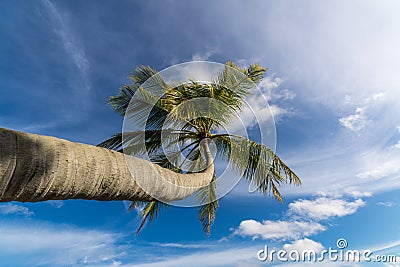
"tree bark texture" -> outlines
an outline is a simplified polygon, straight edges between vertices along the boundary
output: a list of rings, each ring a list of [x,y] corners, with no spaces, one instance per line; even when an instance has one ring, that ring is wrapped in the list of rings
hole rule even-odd
[[[25,202],[35,202],[49,200],[81,199],[106,201],[121,200],[149,201],[155,198],[165,202],[182,199],[192,194],[202,187],[210,184],[214,171],[214,166],[211,160],[211,156],[206,142],[204,149],[208,167],[203,173],[179,174],[145,160],[103,148],[69,141],[53,137],[25,133],[3,128],[0,128],[0,202],[16,201]]]

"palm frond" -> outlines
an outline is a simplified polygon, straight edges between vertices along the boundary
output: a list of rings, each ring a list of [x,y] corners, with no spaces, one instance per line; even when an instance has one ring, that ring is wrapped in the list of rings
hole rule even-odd
[[[115,135],[99,144],[98,146],[122,152],[124,149],[124,153],[138,156],[147,154],[150,156],[155,154],[162,146],[162,142],[165,141],[171,144],[176,140],[180,142],[197,136],[195,133],[188,130],[183,130],[163,129],[161,130],[153,130],[139,131],[120,133],[115,134]]]
[[[138,87],[134,84],[133,86],[125,85],[126,86],[120,88],[118,94],[114,96],[109,97],[108,103],[114,111],[121,115],[122,116],[124,116],[127,109],[129,105],[130,101],[134,95]]]
[[[236,170],[243,178],[255,185],[258,191],[282,201],[279,187],[286,183],[297,185],[301,184],[297,175],[269,148],[243,137],[224,134],[211,134],[218,129],[229,125],[242,109],[246,97],[252,94],[258,83],[260,83],[267,69],[258,64],[253,64],[246,68],[242,68],[229,61],[224,68],[211,83],[205,83],[192,80],[186,83],[167,84],[160,74],[148,66],[141,66],[136,68],[129,77],[133,83],[121,88],[116,96],[110,97],[109,103],[116,112],[124,116],[126,120],[144,131],[129,132],[122,134],[118,133],[103,142],[99,146],[131,154],[140,155],[147,153],[151,161],[163,167],[179,173],[186,173],[197,172],[205,167],[205,161],[199,148],[200,139],[212,137],[217,149],[217,156],[227,160],[232,168]],[[196,194],[198,201],[202,204],[199,210],[199,218],[203,229],[209,236],[211,227],[214,222],[218,205],[215,173],[212,182]],[[146,222],[150,222],[156,218],[160,210],[169,205],[153,200],[149,202],[131,201],[130,209],[141,210],[141,222],[136,234],[140,232]],[[206,102],[200,101],[207,98]]]
[[[236,113],[234,109],[231,108],[220,101],[215,100],[210,98],[199,98],[192,101],[188,101],[174,108],[169,114],[168,120],[167,122],[169,126],[173,128],[184,123],[190,123],[200,129],[204,132],[209,132],[212,126],[218,127],[222,125],[227,125],[231,123],[232,119],[236,117]]]
[[[140,210],[140,214],[141,222],[136,232],[136,236],[138,235],[145,224],[146,222],[151,223],[158,215],[161,209],[168,207],[168,204],[155,200],[148,202],[136,201],[132,201],[130,204],[129,210]]]
[[[161,153],[154,155],[150,160],[154,163],[164,168],[166,168],[173,171],[178,173],[182,173],[182,169],[179,165],[180,157],[180,152],[171,152],[167,154]]]
[[[122,152],[123,146],[123,141],[122,133],[116,133],[110,138],[104,141],[97,145],[97,146],[114,150],[121,152]]]
[[[245,69],[240,68],[232,62],[228,61],[225,67],[217,77],[212,85],[213,89],[213,97],[226,104],[235,110],[240,111],[244,101],[246,97],[250,95],[255,88],[255,84],[259,83],[264,75],[267,69],[262,67],[258,64],[252,64],[249,68]]]
[[[227,65],[234,69],[235,69],[240,72],[241,72],[253,82],[256,84],[257,84],[261,81],[265,74],[265,73],[268,69],[263,67],[259,64],[255,63],[256,64],[252,64],[247,68],[241,68],[237,66],[237,65],[230,61],[225,64]]]
[[[202,152],[200,150],[199,141],[189,152],[186,156],[185,160],[187,164],[185,166],[186,173],[193,173],[203,171],[207,168],[206,160],[203,156]]]
[[[163,80],[160,74],[149,66],[140,66],[135,69],[129,77],[133,81],[132,85],[126,85],[119,89],[119,93],[115,96],[110,96],[108,103],[118,114],[125,116],[129,107],[132,115],[142,110],[142,112],[154,106],[162,109],[160,110],[165,110],[158,99],[171,87]],[[131,100],[135,95],[135,102],[130,104]],[[157,102],[157,105],[152,104]]]
[[[136,211],[140,211],[140,212],[144,209],[145,205],[149,203],[148,201],[130,201],[130,203],[128,209],[129,212],[136,210]]]
[[[132,81],[138,85],[142,85],[143,84],[149,79],[157,73],[158,72],[149,66],[142,65],[135,68],[134,72],[133,70],[130,76],[128,76]]]
[[[218,199],[216,187],[216,181],[217,183],[215,173],[211,182],[208,186],[201,189],[197,192],[196,196],[198,199],[199,203],[206,203],[201,205],[199,211],[199,219],[201,223],[203,231],[209,236],[210,234],[211,227],[215,220],[216,216],[216,211],[218,207]]]
[[[169,112],[168,107],[164,105],[160,98],[160,96],[139,86],[135,92],[134,96],[125,110],[125,120],[133,123],[133,125],[137,125],[142,128],[149,129],[161,129],[163,126],[165,120],[168,116]]]
[[[275,198],[281,202],[282,198],[280,193],[278,187],[285,183],[287,183],[299,186],[301,184],[300,180],[296,174],[275,154],[273,150],[268,148],[264,145],[255,142],[243,137],[238,136],[220,135],[214,135],[213,138],[219,152],[219,156],[228,160],[231,167],[237,171],[242,177],[255,185],[258,191],[264,194],[272,194]]]

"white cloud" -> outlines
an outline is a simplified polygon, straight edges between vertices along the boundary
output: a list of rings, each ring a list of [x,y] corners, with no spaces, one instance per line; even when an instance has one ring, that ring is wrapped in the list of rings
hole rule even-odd
[[[308,250],[309,251],[313,251],[317,253],[323,250],[324,248],[324,246],[320,243],[307,238],[303,238],[305,239],[300,239],[293,242],[293,243],[286,244],[282,247],[288,252],[293,251],[297,251],[300,253],[301,253]]]
[[[399,149],[400,149],[400,141],[398,141],[398,143],[393,146],[394,148]]]
[[[382,162],[382,164],[376,164],[379,162],[375,162],[375,163],[372,168],[356,175],[358,178],[365,179],[381,179],[392,175],[399,174],[400,174],[400,165],[399,165],[397,160],[389,160],[385,162]]]
[[[12,204],[3,204],[1,205],[0,206],[0,213],[4,215],[16,214],[19,215],[30,216],[34,214],[32,211],[31,211],[26,207],[20,205]]]
[[[249,266],[248,264],[252,263],[251,267],[252,266],[257,266],[256,257],[256,253],[261,248],[257,247],[249,247],[245,248],[229,248],[224,250],[218,251],[213,250],[213,251],[202,252],[192,253],[187,255],[181,256],[172,255],[164,259],[156,260],[150,263],[146,263],[130,265],[128,264],[123,266],[129,267],[133,266],[138,267],[165,267],[188,266],[208,267],[217,266]]]
[[[284,82],[283,78],[272,75],[265,77],[261,82],[258,87],[260,90],[247,98],[246,103],[239,115],[241,119],[228,126],[228,131],[232,132],[236,132],[244,128],[251,128],[258,124],[262,126],[263,129],[272,129],[274,121],[279,121],[283,116],[291,114],[291,110],[285,107],[284,108],[285,101],[289,101],[295,98],[295,94],[290,90],[281,88],[281,84]]]
[[[315,137],[315,141],[298,149],[289,150],[285,153],[281,153],[281,158],[285,159],[289,166],[297,172],[302,180],[303,185],[302,189],[282,188],[282,194],[315,194],[320,191],[338,192],[341,193],[345,192],[352,188],[351,191],[370,192],[375,194],[400,188],[400,168],[398,163],[400,159],[399,149],[395,149],[391,146],[387,147],[393,139],[394,129],[397,127],[391,127],[387,129],[380,128],[380,123],[374,124],[365,131],[362,131],[355,135],[346,131],[340,131],[336,137],[331,135]],[[394,118],[386,118],[390,121]],[[373,121],[378,121],[378,117]],[[382,133],[377,134],[378,130]]]
[[[212,247],[214,247],[214,245],[200,243],[198,244],[191,244],[173,243],[150,243],[153,245],[162,247],[179,248],[196,249]]]
[[[347,194],[355,198],[366,197],[371,197],[372,195],[372,193],[370,192],[361,192],[357,190],[346,190],[346,194]]]
[[[397,264],[400,263],[400,256],[398,256],[400,247],[400,240],[396,240],[389,243],[377,244],[373,246],[375,247],[367,247],[368,250],[373,251],[373,256],[382,255],[396,255],[396,260]],[[393,265],[389,265],[389,264],[385,266],[399,266],[395,264]]]
[[[255,267],[257,263],[256,253],[259,249],[259,246],[235,247],[228,247],[205,243],[193,243],[189,244],[177,243],[147,243],[144,247],[141,241],[139,245],[131,242],[125,243],[123,235],[105,231],[95,231],[83,228],[77,228],[65,225],[46,224],[31,220],[29,224],[7,223],[0,223],[0,260],[4,266],[94,266],[102,267],[119,266],[129,267],[186,266],[193,266],[194,261],[196,266],[202,267],[215,266],[244,266],[248,263]],[[168,250],[168,254],[163,253]]]
[[[0,249],[2,258],[12,259],[15,264],[34,266],[38,265],[53,266],[68,266],[86,263],[92,265],[101,263],[110,265],[117,256],[116,235],[107,232],[95,231],[84,229],[72,229],[65,226],[53,225],[46,225],[34,223],[29,225],[13,224],[0,224]]]
[[[365,108],[359,107],[356,110],[355,114],[350,115],[346,117],[339,118],[339,121],[341,125],[350,130],[355,132],[359,131],[364,128],[367,124],[368,123],[368,119],[366,115],[365,114]]]
[[[366,98],[362,101],[362,106],[356,108],[355,114],[354,114],[340,118],[339,119],[340,124],[346,128],[350,129],[352,131],[356,132],[362,130],[369,122],[368,116],[366,114],[367,110],[374,109],[377,104],[377,102],[385,100],[386,95],[382,92],[378,93],[376,93]],[[347,94],[345,97],[345,102],[349,102],[349,97]]]
[[[282,116],[291,114],[291,110],[283,106],[285,101],[293,100],[296,96],[295,93],[287,89],[283,89],[281,86],[284,81],[284,79],[280,77],[276,77],[275,75],[271,75],[265,77],[258,86],[260,90],[263,97],[265,97],[269,104],[269,109],[265,105],[265,101],[261,101],[261,95],[257,94],[254,95],[249,98],[248,101],[249,106],[253,109],[259,123],[263,123],[266,121],[271,120],[271,114],[275,121],[279,121]]]
[[[396,205],[396,203],[392,202],[388,201],[390,202],[378,202],[377,205],[387,207],[392,207]]]
[[[307,200],[301,199],[289,204],[289,212],[306,218],[318,221],[337,217],[341,217],[355,213],[359,208],[365,206],[365,202],[361,199],[358,199],[354,201],[347,201],[343,199],[337,199],[331,198],[321,197],[314,200]]]
[[[290,100],[294,99],[296,95],[295,94],[294,92],[287,89],[284,89],[280,88],[282,84],[284,81],[284,79],[280,77],[276,77],[275,75],[271,75],[264,77],[264,79],[260,82],[259,86],[258,86],[263,94],[267,99],[269,101],[274,102],[272,101],[283,100]]]
[[[252,237],[254,239],[258,238],[267,239],[272,239],[291,240],[301,238],[307,236],[313,235],[326,230],[326,227],[320,224],[315,222],[293,221],[273,221],[267,220],[260,222],[253,220],[246,220],[241,222],[238,228],[234,231],[233,235],[248,236]]]
[[[269,92],[269,95],[272,95],[272,91],[280,86],[284,81],[284,79],[280,77],[277,77],[273,75],[271,76],[267,76],[260,82],[259,87],[263,92]],[[270,99],[270,97],[267,98]]]
[[[211,48],[205,52],[201,53],[200,52],[196,53],[192,56],[192,61],[204,61],[208,60],[214,55],[219,52],[219,49],[217,48]]]
[[[381,92],[377,93],[376,93],[366,99],[365,101],[368,105],[369,102],[379,101],[383,101],[385,98],[385,93]]]
[[[362,192],[352,187],[347,187],[346,189],[340,192],[328,191],[329,192],[322,191],[318,191],[316,195],[320,197],[330,198],[337,199],[347,197],[357,198],[366,197],[371,197],[373,193],[369,192]]]
[[[341,192],[345,191],[350,187],[358,191],[364,191],[381,192],[395,189],[400,187],[399,179],[400,171],[397,163],[399,159],[398,149],[388,149],[392,148],[400,148],[400,143],[387,148],[387,146],[393,139],[393,130],[398,126],[398,120],[392,117],[398,112],[387,108],[397,106],[390,102],[396,97],[391,90],[377,93],[371,93],[351,100],[356,110],[354,114],[340,118],[341,125],[352,131],[357,132],[357,136],[349,131],[339,131],[331,130],[323,131],[324,135],[316,135],[314,141],[304,146],[300,145],[301,149],[293,149],[293,153],[289,150],[287,155],[281,155],[293,169],[300,173],[304,187],[300,190],[282,188],[283,193],[290,194],[309,193],[313,194],[322,190],[326,191]],[[372,179],[380,180],[379,184],[370,184]],[[342,113],[342,107],[338,112]],[[363,180],[355,178],[364,178]]]
[[[242,221],[236,229],[233,229],[233,236],[251,237],[253,239],[261,238],[267,240],[293,240],[305,238],[302,242],[292,243],[292,245],[302,245],[311,244],[312,242],[304,237],[313,236],[328,229],[326,226],[319,223],[324,220],[341,217],[355,213],[360,208],[367,204],[362,199],[358,199],[351,201],[344,199],[342,195],[333,196],[330,194],[325,194],[325,196],[319,197],[313,200],[300,199],[289,204],[289,208],[286,214],[289,218],[288,220],[278,220],[280,221],[265,220],[261,222],[252,219]],[[371,193],[363,193],[352,190],[353,195],[358,196],[371,196]]]
[[[51,201],[46,201],[46,203],[53,207],[58,208],[60,208],[64,206],[64,202],[59,200],[49,200]]]
[[[343,96],[347,94],[353,94],[358,97],[364,97],[380,88],[394,90],[398,89],[399,78],[396,74],[399,69],[400,55],[396,52],[400,42],[399,27],[393,25],[393,20],[399,22],[399,18],[396,17],[397,3],[392,2],[385,6],[378,6],[372,1],[357,1],[350,4],[346,2],[336,3],[304,4],[296,6],[302,12],[289,12],[290,16],[284,16],[290,8],[286,2],[269,7],[268,15],[258,13],[250,23],[259,23],[261,19],[265,25],[275,24],[274,28],[265,27],[261,38],[254,47],[254,53],[264,53],[266,58],[278,58],[280,64],[286,71],[285,76],[289,77],[307,93],[335,110],[341,107]],[[366,14],[370,14],[368,23],[362,22]],[[378,22],[385,26],[385,30],[376,26]],[[397,59],[392,61],[385,60],[393,57]],[[248,22],[241,27],[249,27]],[[367,36],[362,33],[367,32],[372,33]],[[380,66],[378,69],[372,66]],[[298,46],[293,43],[302,44]],[[337,40],[347,40],[342,42]],[[233,28],[238,31],[237,27]]]

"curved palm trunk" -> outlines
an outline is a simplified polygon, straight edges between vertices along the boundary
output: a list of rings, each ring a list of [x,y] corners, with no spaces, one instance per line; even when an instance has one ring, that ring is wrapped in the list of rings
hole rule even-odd
[[[191,174],[178,174],[148,161],[106,149],[85,144],[76,143],[52,137],[24,133],[7,129],[0,128],[0,202],[15,201],[32,202],[51,200],[81,199],[106,201],[115,200],[135,200],[148,201],[154,198],[164,201],[180,200],[192,194],[202,187],[208,185],[211,181],[214,170],[207,144],[203,145],[207,160],[208,167],[204,172]],[[146,191],[138,184],[139,180],[141,185],[145,184]],[[130,172],[128,165],[135,171]]]

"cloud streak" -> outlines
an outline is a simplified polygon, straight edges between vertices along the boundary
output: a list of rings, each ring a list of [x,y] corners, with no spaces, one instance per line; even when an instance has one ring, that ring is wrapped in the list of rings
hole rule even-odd
[[[149,263],[145,263],[130,265],[131,264],[123,265],[125,267],[164,267],[187,266],[193,266],[193,265],[201,267],[226,266],[243,266],[240,264],[245,264],[249,262],[254,264],[250,266],[254,266],[256,263],[256,253],[260,247],[251,246],[246,248],[229,248],[222,250],[215,250],[207,252],[200,252],[192,253],[182,256],[178,256],[174,255],[166,258]]]
[[[73,32],[68,26],[59,12],[52,2],[48,0],[42,0],[42,2],[49,14],[52,19],[55,23],[53,23],[59,27],[55,29],[57,34],[61,40],[66,53],[72,60],[74,64],[80,72],[83,83],[86,90],[90,90],[90,87],[87,75],[90,67],[90,64],[86,57],[84,49],[78,43]]]
[[[223,266],[238,266],[242,263],[251,262],[255,263],[255,257],[258,247],[252,246],[244,247],[226,246],[217,246],[204,243],[193,243],[189,244],[177,243],[125,243],[124,237],[120,234],[104,231],[100,231],[55,224],[46,224],[36,221],[30,224],[6,223],[0,223],[0,259],[4,265],[11,266],[75,266],[108,267],[112,266],[131,267],[158,267],[192,266],[194,261],[198,267]],[[141,257],[146,254],[146,258]]]
[[[118,249],[115,244],[118,239],[117,235],[105,232],[82,229],[68,229],[64,224],[60,230],[60,225],[45,225],[36,223],[31,225],[13,224],[6,224],[2,223],[0,226],[1,239],[0,240],[0,258],[6,266],[8,261],[12,262],[12,265],[21,265],[28,264],[31,266],[67,266],[82,264],[96,265],[97,264],[111,264],[116,257]],[[19,257],[22,253],[25,257]]]
[[[20,215],[29,216],[34,215],[34,212],[31,211],[26,207],[20,205],[12,204],[1,204],[0,207],[0,214],[6,215],[10,215],[14,214],[15,215]]]

